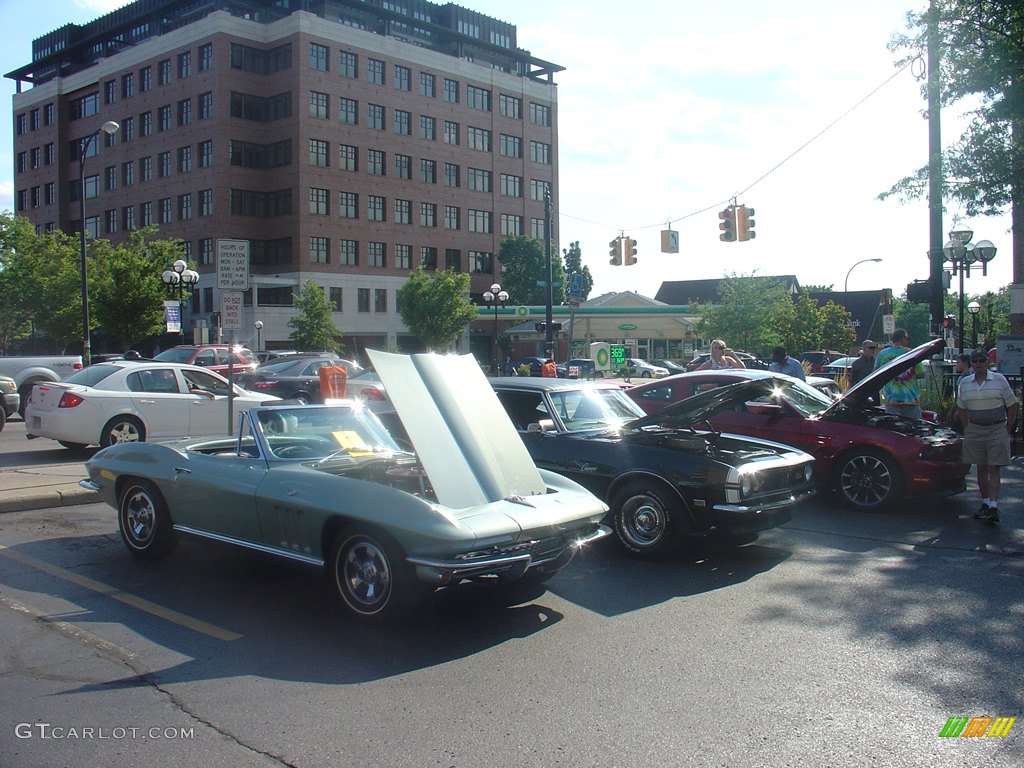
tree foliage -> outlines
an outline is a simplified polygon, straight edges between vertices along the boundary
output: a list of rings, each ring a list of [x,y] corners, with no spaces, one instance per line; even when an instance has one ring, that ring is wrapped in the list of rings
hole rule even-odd
[[[547,301],[547,288],[536,284],[547,280],[543,243],[537,240],[523,236],[505,239],[501,244],[499,257],[502,267],[500,284],[509,294],[511,304],[538,305],[545,305]],[[552,303],[557,306],[565,302],[565,272],[561,258],[556,251],[552,256],[552,281],[557,284],[552,291]]]
[[[1019,129],[1024,110],[1024,7],[1019,0],[932,0],[928,11],[907,14],[909,34],[894,35],[889,49],[902,55],[900,65],[927,55],[929,21],[935,19],[941,59],[940,102],[944,107],[966,99],[979,105],[967,113],[971,120],[962,135],[943,152],[944,179],[943,199],[957,199],[967,216],[1000,214],[1013,204],[1024,204],[1024,138]],[[926,165],[896,183],[879,198],[917,199],[927,195],[929,170]],[[927,82],[921,87],[927,98]]]
[[[477,315],[477,307],[469,299],[470,278],[468,274],[447,270],[428,275],[421,264],[411,274],[406,282],[397,292],[401,316],[405,324],[428,350],[446,350],[452,346],[469,324]]]
[[[289,335],[290,340],[298,350],[341,352],[343,347],[336,338],[341,335],[332,318],[333,306],[328,299],[322,287],[313,279],[309,279],[303,286],[300,294],[296,295],[294,303],[297,312],[288,322],[288,326],[294,330]]]
[[[582,277],[582,288],[580,300],[585,302],[589,297],[590,293],[593,288],[593,278],[588,266],[582,264],[582,253],[578,240],[571,243],[569,248],[563,251],[564,257],[564,270],[566,275],[571,275],[578,272]]]

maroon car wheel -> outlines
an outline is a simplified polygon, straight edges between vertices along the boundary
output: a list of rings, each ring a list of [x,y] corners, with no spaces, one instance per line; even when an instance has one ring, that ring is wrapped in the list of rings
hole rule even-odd
[[[872,449],[861,449],[847,454],[837,463],[834,477],[836,489],[844,502],[851,507],[865,511],[873,511],[883,509],[891,505],[902,493],[902,478],[894,460],[880,451]]]

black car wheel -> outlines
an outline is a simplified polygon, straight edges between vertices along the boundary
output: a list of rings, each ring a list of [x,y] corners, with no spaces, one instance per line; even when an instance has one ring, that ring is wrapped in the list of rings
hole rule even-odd
[[[173,550],[177,543],[177,537],[173,529],[167,504],[157,488],[149,481],[138,479],[125,484],[120,494],[118,506],[118,518],[120,531],[123,542],[131,553],[139,558],[153,560],[166,556]]]
[[[656,557],[671,546],[678,533],[677,519],[683,514],[679,500],[672,499],[661,490],[642,483],[632,483],[617,494],[612,504],[614,528],[622,545],[631,553],[645,557]]]
[[[101,436],[100,443],[101,447],[107,447],[113,444],[131,442],[143,442],[145,438],[145,430],[142,424],[133,416],[117,416],[109,421],[104,427]]]
[[[411,568],[405,560],[396,543],[384,532],[370,531],[347,531],[336,537],[330,556],[329,569],[332,585],[347,608],[360,619],[380,623],[399,621],[409,618],[412,614],[419,591]]]
[[[851,507],[866,511],[878,510],[889,506],[901,495],[902,479],[898,468],[892,459],[880,451],[869,449],[863,449],[846,454],[838,463],[835,472],[835,486],[842,500]]]

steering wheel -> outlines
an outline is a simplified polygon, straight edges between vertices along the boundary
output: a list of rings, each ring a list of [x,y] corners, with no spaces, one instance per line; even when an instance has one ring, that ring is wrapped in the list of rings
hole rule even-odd
[[[297,458],[311,458],[317,455],[315,451],[306,445],[297,444],[285,446],[274,450],[274,453],[280,458],[286,458],[290,459]]]

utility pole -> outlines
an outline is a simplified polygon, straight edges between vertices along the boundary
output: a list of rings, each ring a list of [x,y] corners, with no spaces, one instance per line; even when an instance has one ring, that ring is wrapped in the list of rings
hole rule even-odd
[[[940,325],[944,315],[943,294],[944,296],[943,279],[945,255],[943,249],[943,174],[941,153],[940,110],[941,81],[938,18],[938,13],[933,2],[930,6],[927,33],[929,157],[929,237],[930,333],[941,333]]]
[[[550,186],[545,190],[544,203],[544,244],[546,275],[546,301],[545,324],[545,357],[550,360],[554,358],[553,327],[553,274],[551,252],[551,207]]]

